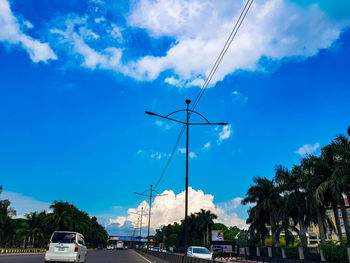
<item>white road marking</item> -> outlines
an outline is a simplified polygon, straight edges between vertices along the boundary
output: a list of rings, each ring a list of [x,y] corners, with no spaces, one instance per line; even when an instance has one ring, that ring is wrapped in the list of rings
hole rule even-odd
[[[151,263],[152,263],[152,262],[137,252],[133,250],[131,251],[133,251],[143,259],[148,262]]]

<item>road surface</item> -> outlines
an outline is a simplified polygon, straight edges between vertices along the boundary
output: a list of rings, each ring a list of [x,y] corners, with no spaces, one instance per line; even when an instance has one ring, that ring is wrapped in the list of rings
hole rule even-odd
[[[131,249],[127,249],[125,250],[98,250],[88,251],[87,259],[87,263],[150,263],[155,261],[149,260],[144,257],[144,255],[141,255]],[[44,254],[33,254],[31,255],[0,255],[0,263],[44,263]]]

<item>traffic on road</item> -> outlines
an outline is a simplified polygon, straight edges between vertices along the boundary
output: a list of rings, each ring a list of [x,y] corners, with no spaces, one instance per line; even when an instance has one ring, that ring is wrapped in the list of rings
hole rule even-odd
[[[102,249],[104,250],[93,250],[87,252],[87,262],[90,263],[147,263],[152,262],[132,249],[116,250],[108,250]],[[19,255],[0,255],[0,262],[3,263],[43,263],[44,261],[45,254]]]

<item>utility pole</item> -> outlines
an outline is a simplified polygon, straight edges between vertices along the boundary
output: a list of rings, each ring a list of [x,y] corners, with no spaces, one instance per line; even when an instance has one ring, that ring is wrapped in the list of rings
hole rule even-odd
[[[141,240],[139,240],[141,243],[142,231],[142,225],[143,227],[142,220],[144,215],[148,215],[149,214],[144,214],[144,207],[141,207],[141,215],[139,212],[139,211],[135,213],[136,212],[128,212],[130,213],[138,215],[140,215],[140,217],[139,219],[138,217],[137,226],[139,226],[139,230],[138,228],[136,228],[139,235],[139,239]]]
[[[142,193],[133,192],[136,194],[144,196],[149,198],[149,202],[148,225],[147,243],[147,249],[149,248],[150,238],[149,239],[150,233],[151,216],[152,202],[152,198],[155,197],[160,196],[164,196],[167,194],[162,194],[158,193],[154,188],[153,190],[153,185],[150,185],[150,189],[146,190]],[[146,192],[150,192],[149,195],[145,194]],[[157,195],[153,195],[153,192],[157,193],[155,194]]]
[[[185,190],[185,219],[184,223],[185,233],[184,247],[185,249],[184,253],[186,256],[187,252],[188,236],[188,167],[189,145],[189,126],[192,125],[226,125],[229,123],[211,123],[201,114],[193,110],[189,110],[189,105],[192,101],[188,99],[187,98],[185,102],[187,106],[186,109],[177,110],[165,116],[161,115],[151,112],[145,111],[145,113],[151,115],[155,116],[180,123],[186,125],[186,167]],[[174,114],[181,112],[186,112],[186,120],[185,122],[171,117],[170,116]],[[197,115],[206,121],[203,123],[194,122],[190,123],[189,121],[192,113],[196,114]]]

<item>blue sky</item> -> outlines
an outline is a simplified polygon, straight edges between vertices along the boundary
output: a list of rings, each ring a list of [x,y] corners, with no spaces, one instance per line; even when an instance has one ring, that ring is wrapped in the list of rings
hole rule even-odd
[[[54,200],[68,201],[92,215],[96,215],[114,233],[130,227],[130,222],[136,218],[129,212],[146,205],[133,192],[141,192],[157,181],[172,149],[181,127],[145,114],[145,110],[166,114],[185,107],[185,98],[195,99],[205,78],[214,62],[243,6],[244,1],[179,0],[105,1],[34,1],[0,0],[0,146],[0,184],[5,188],[1,198],[9,198],[20,215],[33,209],[38,210],[45,209]],[[193,127],[190,131],[190,185],[193,189],[190,210],[205,208],[217,213],[221,222],[243,226],[247,208],[239,205],[254,177],[259,176],[273,177],[275,165],[291,166],[297,164],[303,154],[316,153],[339,133],[344,133],[349,124],[350,42],[350,5],[347,0],[330,4],[326,1],[257,0],[254,4],[212,82],[196,109],[213,122],[229,122],[227,127]],[[168,196],[155,202],[155,227],[182,218],[185,160],[183,138],[170,166],[158,188],[159,192],[167,191]]]

